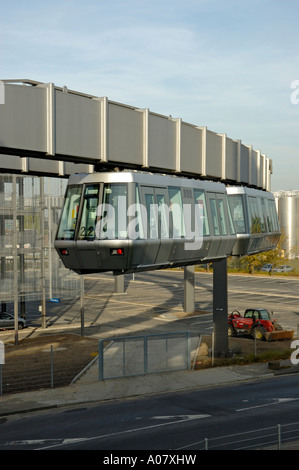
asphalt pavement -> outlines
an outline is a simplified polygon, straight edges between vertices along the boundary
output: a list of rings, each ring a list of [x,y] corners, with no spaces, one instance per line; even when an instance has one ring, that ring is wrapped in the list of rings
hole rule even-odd
[[[85,305],[85,320],[86,332],[96,338],[104,338],[121,335],[135,335],[143,333],[153,333],[193,330],[193,334],[206,334],[204,329],[212,327],[211,302],[211,276],[207,274],[196,274],[196,310],[201,310],[199,315],[191,316],[184,314],[182,302],[183,296],[183,276],[181,272],[158,272],[153,274],[139,275],[129,282],[123,294],[115,293],[114,279],[110,276],[86,276]],[[151,374],[99,381],[97,361],[74,383],[66,387],[49,389],[9,395],[0,396],[0,416],[64,406],[141,396],[146,394],[159,393],[194,388],[218,386],[225,384],[271,377],[278,373],[297,372],[298,368],[288,360],[285,367],[279,371],[273,371],[268,368],[268,364],[255,364],[244,366],[218,367],[202,370],[190,370]],[[287,296],[287,300],[296,301],[298,281],[268,279],[245,276],[232,276],[229,293],[233,305],[238,305],[243,299],[246,288],[251,294],[250,299],[256,299],[256,283],[267,286],[265,294],[278,295],[278,285]],[[31,328],[34,335],[70,331],[80,334],[80,298],[73,301],[48,305],[49,327],[43,331],[39,326]],[[290,321],[295,327],[297,320],[297,315],[292,306],[290,314],[283,303],[284,298],[275,297],[277,309],[283,310],[285,325]],[[15,334],[12,330],[10,339],[7,335],[6,340],[11,340]],[[260,289],[261,302],[265,301]]]
[[[95,358],[74,383],[64,387],[5,395],[0,397],[0,416],[5,417],[10,415],[45,410],[53,408],[90,404],[103,401],[136,397],[151,394],[156,394],[175,391],[188,390],[196,388],[221,386],[228,384],[237,383],[259,379],[266,379],[278,374],[293,373],[299,372],[299,366],[292,366],[290,360],[280,362],[280,369],[274,371],[270,369],[268,363],[254,364],[240,366],[216,367],[200,370],[185,370],[126,377],[114,379],[99,380],[99,371],[98,362]],[[195,337],[191,345],[191,353],[196,349]]]

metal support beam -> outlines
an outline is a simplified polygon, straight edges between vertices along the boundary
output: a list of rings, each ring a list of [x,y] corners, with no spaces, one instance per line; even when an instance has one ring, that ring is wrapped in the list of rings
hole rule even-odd
[[[187,313],[193,313],[195,310],[195,267],[193,266],[185,266],[184,269],[184,311]]]
[[[214,345],[213,344],[214,352],[214,357],[221,357],[226,356],[228,349],[228,335],[227,331],[228,313],[227,281],[227,259],[225,258],[213,264],[213,323]]]

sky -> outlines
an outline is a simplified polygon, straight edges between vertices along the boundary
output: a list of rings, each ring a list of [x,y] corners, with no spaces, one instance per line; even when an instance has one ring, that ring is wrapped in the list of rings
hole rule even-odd
[[[25,0],[0,1],[0,79],[31,79],[98,96],[107,96],[110,100],[141,108],[148,108],[153,112],[180,118],[184,121],[199,126],[207,126],[210,131],[225,133],[232,139],[240,139],[244,145],[251,145],[273,160],[272,191],[299,189],[299,0],[83,0]]]

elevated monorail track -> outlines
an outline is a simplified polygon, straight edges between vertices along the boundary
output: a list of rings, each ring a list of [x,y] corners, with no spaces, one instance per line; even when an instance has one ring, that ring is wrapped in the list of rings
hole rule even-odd
[[[252,145],[245,145],[238,139],[233,139],[224,134],[213,132],[205,126],[188,123],[179,118],[157,114],[147,109],[142,109],[112,101],[105,97],[98,97],[46,83],[25,79],[2,79],[0,83],[3,89],[2,104],[0,104],[0,167],[3,172],[69,177],[72,173],[112,170],[116,167],[171,174],[188,177],[219,181],[229,184],[248,186],[271,191],[272,161],[259,150],[255,150]]]

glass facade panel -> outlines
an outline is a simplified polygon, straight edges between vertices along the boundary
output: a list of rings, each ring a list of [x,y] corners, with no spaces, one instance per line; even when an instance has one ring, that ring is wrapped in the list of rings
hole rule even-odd
[[[64,267],[54,247],[54,242],[64,198],[67,181],[60,178],[45,178],[7,174],[1,174],[0,180],[0,310],[9,312],[13,312],[13,304],[17,298],[20,307],[18,314],[22,315],[27,308],[27,302],[36,301],[42,302],[43,286],[45,287],[45,298],[74,299],[80,291],[80,277]],[[69,220],[66,226],[71,229],[74,221]]]

